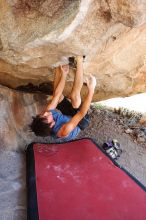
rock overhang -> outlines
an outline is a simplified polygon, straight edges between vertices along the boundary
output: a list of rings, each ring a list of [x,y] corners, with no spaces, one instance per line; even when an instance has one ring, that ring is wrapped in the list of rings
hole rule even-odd
[[[98,81],[94,100],[100,100],[112,97],[121,96],[126,96],[146,91],[146,59],[145,55],[146,47],[146,26],[145,22],[146,18],[146,1],[133,0],[123,1],[114,0],[102,1],[91,0],[81,1],[78,0],[74,1],[63,0],[55,1],[48,0],[36,1],[24,0],[6,1],[2,0],[0,4],[1,9],[0,22],[0,80],[1,84],[14,88],[31,83],[35,85],[38,85],[44,82],[52,83],[53,79],[52,69],[52,65],[62,61],[62,57],[66,57],[79,54],[86,54],[86,60],[84,64],[84,74],[85,76],[91,73],[95,75]],[[73,79],[73,71],[68,78],[65,93],[69,92]],[[82,96],[85,92],[83,88]]]

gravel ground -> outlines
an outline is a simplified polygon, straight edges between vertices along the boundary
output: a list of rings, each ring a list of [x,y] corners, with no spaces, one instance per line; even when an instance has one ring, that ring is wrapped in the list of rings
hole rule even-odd
[[[131,124],[131,121],[127,118],[115,113],[114,112],[107,109],[98,109],[94,107],[90,108],[92,109],[90,113],[90,120],[91,118],[90,126],[80,133],[78,137],[80,138],[85,137],[89,137],[95,139],[99,146],[102,147],[103,143],[110,140],[115,139],[119,142],[123,151],[120,157],[117,161],[117,162],[125,168],[133,175],[144,185],[146,186],[146,171],[145,173],[146,167],[146,133],[142,132],[141,130],[142,126],[134,121]]]

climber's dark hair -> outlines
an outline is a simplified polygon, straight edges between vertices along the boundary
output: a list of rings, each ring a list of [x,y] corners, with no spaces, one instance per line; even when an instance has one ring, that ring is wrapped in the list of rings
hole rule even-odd
[[[33,119],[31,124],[30,125],[30,130],[34,132],[36,136],[43,136],[41,137],[49,136],[51,132],[50,124],[52,123],[46,123],[44,118],[42,117],[39,116],[41,115],[36,115],[38,116],[32,117]]]

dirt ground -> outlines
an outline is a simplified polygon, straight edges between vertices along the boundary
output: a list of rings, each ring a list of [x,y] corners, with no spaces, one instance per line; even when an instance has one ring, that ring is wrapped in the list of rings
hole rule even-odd
[[[120,165],[127,169],[130,173],[138,179],[142,184],[146,186],[146,133],[142,131],[141,132],[142,126],[134,121],[133,120],[133,124],[127,117],[124,117],[107,109],[98,109],[92,106],[90,114],[90,117],[91,121],[89,127],[87,128],[79,134],[78,138],[87,137],[93,138],[97,142],[100,147],[102,147],[103,143],[109,140],[116,139],[117,139],[120,144],[123,151],[120,157],[117,161]]]

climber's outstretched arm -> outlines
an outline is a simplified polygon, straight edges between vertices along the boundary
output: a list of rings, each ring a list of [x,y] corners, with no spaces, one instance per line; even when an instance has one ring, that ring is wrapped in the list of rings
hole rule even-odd
[[[61,71],[61,73],[60,80],[54,88],[55,88],[55,92],[54,90],[53,95],[51,102],[47,105],[46,111],[53,109],[55,109],[57,106],[60,100],[60,98],[62,95],[65,85],[66,77],[69,72],[69,67],[68,65],[64,65],[57,68],[60,68],[60,72],[57,70],[55,74],[60,74]],[[56,78],[58,78],[57,76]]]
[[[96,81],[95,77],[91,75],[87,80],[88,93],[81,107],[79,112],[71,118],[71,120],[62,126],[60,130],[58,131],[57,136],[59,137],[63,137],[68,135],[78,124],[81,120],[86,114],[90,106],[96,85]]]

